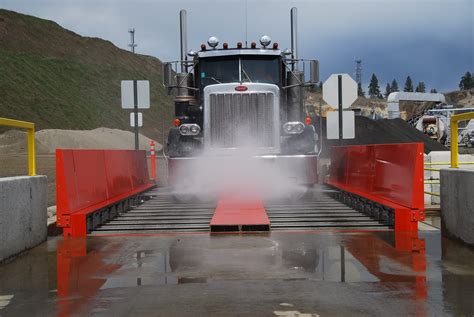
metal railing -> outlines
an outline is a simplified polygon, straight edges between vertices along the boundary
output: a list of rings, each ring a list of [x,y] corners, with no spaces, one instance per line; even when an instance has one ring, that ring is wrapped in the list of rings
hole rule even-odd
[[[424,171],[440,172],[441,168],[425,167],[427,166],[440,166],[447,165],[453,167],[453,166],[452,162],[424,162],[425,168],[424,166]],[[438,179],[424,179],[424,184],[433,185],[435,185],[440,184],[440,180]],[[457,167],[460,165],[474,165],[474,162],[460,162],[456,161]],[[424,193],[430,195],[440,197],[439,193],[430,192],[428,191],[424,191]],[[457,154],[456,157],[457,159]]]
[[[3,118],[0,118],[0,126],[7,126],[15,128],[26,129],[27,131],[28,155],[28,176],[36,176],[35,145],[35,124],[30,122],[15,120]]]
[[[451,142],[451,168],[457,168],[459,167],[458,158],[459,155],[458,150],[458,144],[457,140],[458,134],[458,122],[461,121],[469,120],[474,119],[474,112],[470,112],[468,113],[464,113],[460,114],[452,115],[450,119],[451,139],[453,139],[455,135],[456,137],[456,142]]]

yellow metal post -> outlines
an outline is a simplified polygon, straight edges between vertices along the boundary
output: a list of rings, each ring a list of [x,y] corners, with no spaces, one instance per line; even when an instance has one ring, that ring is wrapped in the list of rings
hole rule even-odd
[[[458,121],[464,121],[474,119],[474,112],[467,112],[469,113],[465,113],[454,115],[452,115],[450,120],[451,128],[450,127],[451,133],[451,167],[454,168],[458,168],[459,164],[458,163]]]
[[[455,118],[455,116],[452,116],[451,119],[451,148],[451,168],[458,168],[458,122]]]
[[[28,151],[28,164],[29,176],[34,176],[36,175],[36,171],[35,150],[35,131],[34,126],[33,128],[27,129],[27,133]]]
[[[28,171],[29,176],[36,176],[35,147],[35,124],[30,122],[15,120],[3,118],[0,118],[0,125],[7,126],[15,128],[21,128],[27,130],[28,154],[28,167],[29,173]]]

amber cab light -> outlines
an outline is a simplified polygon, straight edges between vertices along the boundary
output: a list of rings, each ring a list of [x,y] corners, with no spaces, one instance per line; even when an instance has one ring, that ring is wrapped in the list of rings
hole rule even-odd
[[[238,42],[237,44],[237,48],[241,49],[242,47],[242,42]]]
[[[174,119],[173,123],[175,127],[179,127],[181,124],[181,123],[180,119],[176,118],[177,119]]]
[[[311,117],[307,116],[305,119],[305,125],[311,125],[312,123],[312,121]]]
[[[238,85],[240,86],[236,86],[235,89],[237,91],[247,91],[248,89],[248,87],[243,85]]]
[[[273,49],[276,49],[274,50],[278,49],[279,44],[276,42],[274,43],[273,44]]]
[[[223,49],[228,49],[228,43],[223,43]]]
[[[201,46],[200,46],[202,51],[205,51],[206,49],[206,45],[205,44],[201,44]]]
[[[256,43],[254,42],[251,43],[251,48],[254,49],[256,48]]]

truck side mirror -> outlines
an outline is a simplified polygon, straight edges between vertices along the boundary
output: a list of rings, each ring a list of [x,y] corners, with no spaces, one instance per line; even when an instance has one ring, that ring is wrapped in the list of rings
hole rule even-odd
[[[164,63],[163,66],[163,85],[167,88],[171,88],[176,85],[175,84],[173,78],[174,78],[174,74],[173,70],[172,65],[171,63]]]
[[[310,65],[310,83],[318,83],[319,81],[319,61],[317,60],[311,60],[309,61]]]

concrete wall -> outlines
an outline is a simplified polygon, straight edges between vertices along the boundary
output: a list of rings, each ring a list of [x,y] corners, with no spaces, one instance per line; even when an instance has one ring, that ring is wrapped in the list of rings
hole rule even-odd
[[[458,238],[470,245],[474,245],[474,170],[460,169],[443,169],[441,172],[441,203],[442,235]]]
[[[424,159],[425,163],[432,163],[451,162],[450,151],[433,151],[426,155],[425,155]],[[440,198],[436,196],[425,194],[425,204],[429,205],[432,204],[436,205],[440,203]],[[435,171],[424,171],[424,179],[440,180],[440,176],[439,172]],[[440,191],[440,184],[425,184],[425,191],[437,193],[441,192]],[[460,154],[458,161],[461,162],[474,162],[474,155],[470,154]],[[443,165],[433,165],[433,166],[425,164],[425,167],[438,169],[443,168],[450,168],[450,163]],[[464,169],[474,169],[474,165],[459,165]]]
[[[45,240],[47,236],[47,176],[35,176],[33,177],[23,176],[21,177],[14,177],[0,178],[0,261],[1,261],[39,244]]]

